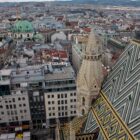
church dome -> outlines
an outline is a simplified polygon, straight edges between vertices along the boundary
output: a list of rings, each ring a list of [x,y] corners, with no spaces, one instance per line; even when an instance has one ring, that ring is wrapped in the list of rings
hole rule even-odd
[[[13,32],[18,32],[22,33],[29,32],[33,32],[34,30],[33,26],[29,21],[25,20],[20,20],[16,22],[12,29]]]
[[[35,41],[44,41],[44,36],[42,34],[38,33],[34,35],[33,38]]]

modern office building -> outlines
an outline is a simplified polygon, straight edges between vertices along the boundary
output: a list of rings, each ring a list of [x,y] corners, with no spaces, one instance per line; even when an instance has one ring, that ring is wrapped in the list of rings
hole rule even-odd
[[[26,121],[30,128],[41,128],[49,126],[56,123],[56,119],[59,119],[61,123],[61,121],[68,121],[77,115],[77,105],[76,107],[77,97],[76,90],[75,75],[74,71],[69,62],[63,63],[53,62],[55,63],[41,64],[43,65],[28,66],[24,68],[9,69],[0,71],[1,79],[0,83],[1,89],[1,109],[2,107],[0,119],[0,125],[6,124],[5,126],[10,124],[14,127],[23,123]]]
[[[53,67],[54,69],[52,72],[50,68],[50,71],[46,76],[44,93],[45,97],[46,118],[50,124],[54,123],[52,122],[56,122],[56,118],[60,120],[59,121],[63,123],[68,121],[72,119],[73,117],[77,115],[77,98],[76,89],[75,74],[71,66],[63,67],[62,65],[58,65]]]

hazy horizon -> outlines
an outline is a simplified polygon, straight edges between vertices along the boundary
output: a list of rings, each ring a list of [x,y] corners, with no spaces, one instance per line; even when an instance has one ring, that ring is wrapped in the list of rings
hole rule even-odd
[[[71,1],[69,0],[0,0],[0,2],[30,2],[35,1],[36,2],[49,1]]]

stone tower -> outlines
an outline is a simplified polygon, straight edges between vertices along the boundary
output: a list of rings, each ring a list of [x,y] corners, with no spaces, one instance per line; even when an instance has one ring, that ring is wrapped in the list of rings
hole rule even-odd
[[[102,66],[101,59],[102,56],[101,51],[101,44],[98,38],[95,36],[94,31],[90,31],[92,32],[90,33],[86,49],[85,50],[83,55],[83,59],[81,67],[79,71],[79,73],[77,79],[77,87],[78,105],[77,103],[78,111],[78,115],[87,113],[92,103],[93,99],[96,99],[97,95],[98,96],[103,78]]]

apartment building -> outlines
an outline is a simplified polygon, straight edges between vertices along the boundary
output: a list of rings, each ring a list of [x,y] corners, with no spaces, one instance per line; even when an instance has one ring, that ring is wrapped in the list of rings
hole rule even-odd
[[[2,107],[0,118],[0,125],[4,125],[2,124],[13,126],[15,130],[16,126],[26,122],[27,125],[30,125],[30,128],[42,128],[56,123],[56,119],[58,119],[62,122],[63,121],[68,121],[77,115],[76,108],[76,103],[77,99],[76,92],[75,73],[69,62],[65,63],[52,62],[54,63],[43,64],[41,65],[28,66],[24,68],[19,68],[7,70],[1,70],[0,73],[1,77],[0,86],[4,86],[3,91],[1,91],[1,103]],[[5,115],[8,117],[4,118],[4,116]],[[3,92],[5,89],[5,95]]]

